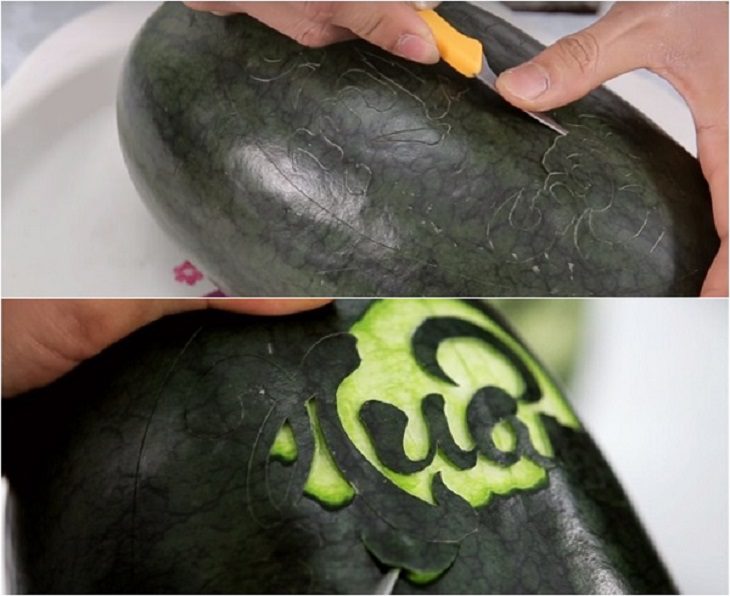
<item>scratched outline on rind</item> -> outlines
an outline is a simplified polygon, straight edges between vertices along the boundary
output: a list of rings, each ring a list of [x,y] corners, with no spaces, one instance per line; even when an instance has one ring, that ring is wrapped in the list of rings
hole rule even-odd
[[[421,128],[390,131],[386,136],[412,133],[419,130],[426,130],[438,134],[438,143],[446,138],[451,130],[451,124],[439,122],[449,115],[452,104],[468,92],[468,87],[464,86],[456,94],[450,95],[442,85],[440,91],[446,103],[439,113],[435,114],[430,113],[428,104],[416,94],[410,91],[398,82],[379,71],[369,58],[382,61],[403,71],[417,81],[423,80],[403,64],[357,47],[357,52],[365,65],[372,70],[350,69],[339,76],[338,83],[347,75],[354,72],[361,73],[378,82],[386,88],[395,96],[398,92],[404,93],[418,103],[426,121],[435,122],[440,132],[432,128]],[[333,220],[338,222],[365,240],[397,254],[399,259],[412,262],[426,268],[438,268],[437,264],[403,253],[400,248],[388,242],[372,237],[366,230],[362,230],[339,216],[308,193],[281,169],[276,159],[257,140],[251,141],[259,152],[289,185]],[[324,61],[315,62],[310,60],[303,63],[286,64],[284,59],[268,58],[267,63],[285,64],[284,71],[272,76],[248,75],[254,80],[265,83],[274,81],[306,67],[308,78]],[[347,159],[344,149],[323,132],[326,128],[323,123],[329,118],[326,112],[320,111],[317,116],[321,131],[317,133],[301,127],[295,130],[290,137],[303,132],[314,137],[321,137],[324,143],[338,150],[342,160]],[[467,282],[492,289],[497,282],[488,283],[461,272],[450,272]],[[355,88],[351,85],[345,85],[337,89],[334,97],[323,101],[322,105],[335,101],[341,101],[346,93]],[[320,166],[320,170],[326,175],[329,171],[316,156],[304,149],[300,152],[309,157]],[[225,97],[233,111],[242,117],[236,103],[223,87]],[[353,193],[347,182],[347,177],[349,170],[345,169],[345,178],[341,184],[345,194],[356,195],[361,193]],[[367,164],[353,161],[354,170],[362,168],[368,172],[368,177],[372,178],[372,171]],[[408,143],[419,142],[411,139],[391,139],[390,142]],[[247,190],[234,178],[235,185],[242,191]],[[301,54],[295,54],[290,60],[302,59]],[[385,136],[381,135],[372,142],[382,142]],[[369,226],[375,229],[388,229],[388,226]],[[433,139],[428,139],[420,142],[433,145]],[[344,102],[345,108],[358,117]],[[367,195],[368,180],[365,191],[360,194]],[[296,158],[292,157],[290,161],[296,164]],[[349,270],[340,268],[333,271]],[[320,273],[332,273],[328,271]]]
[[[597,194],[591,194],[592,186],[588,181],[586,185],[578,177],[581,172],[581,159],[586,157],[576,150],[564,155],[559,148],[564,144],[572,143],[581,129],[585,129],[591,134],[582,141],[591,141],[590,145],[581,144],[583,150],[592,154],[600,149],[600,143],[615,133],[600,128],[602,122],[599,117],[589,114],[581,114],[578,118],[593,119],[599,121],[599,128],[589,127],[581,123],[569,125],[570,136],[556,136],[542,157],[541,164],[546,176],[542,184],[528,196],[526,186],[514,191],[501,201],[487,222],[486,235],[489,249],[496,250],[492,236],[494,225],[505,217],[500,215],[505,208],[509,209],[506,219],[510,227],[526,232],[535,232],[543,222],[543,209],[553,214],[556,206],[560,207],[565,202],[555,192],[561,188],[575,199],[586,201]],[[556,244],[572,230],[572,245],[578,257],[585,262],[590,262],[591,257],[580,244],[581,232],[585,228],[594,240],[610,248],[626,244],[640,236],[646,228],[653,213],[657,211],[657,206],[646,207],[643,214],[636,222],[636,230],[622,239],[601,238],[595,229],[594,216],[608,212],[618,200],[635,208],[637,203],[630,195],[644,196],[643,187],[630,180],[616,187],[615,177],[610,174],[606,176],[611,188],[608,200],[601,206],[586,205],[580,214],[573,214],[548,245],[527,254],[512,253],[513,262],[524,265],[539,261],[549,261],[550,252]],[[517,210],[527,211],[532,219],[531,224],[521,226],[516,220]],[[627,164],[606,161],[602,153],[598,158],[607,167],[622,170]],[[653,252],[665,236],[665,230],[661,229],[649,252]],[[572,281],[575,263],[568,262],[568,274]],[[627,153],[616,159],[639,159],[635,155]],[[533,270],[539,273],[539,264],[535,264]],[[553,157],[558,157],[558,162],[554,163]]]
[[[164,393],[164,390],[180,360],[205,326],[201,325],[191,333],[191,335],[175,358],[161,383],[150,414],[146,421],[142,437],[140,442],[137,460],[135,468],[134,483],[132,502],[132,535],[131,539],[132,551],[132,572],[133,578],[136,571],[137,515],[137,510],[139,486],[141,463],[148,433],[151,424]]]

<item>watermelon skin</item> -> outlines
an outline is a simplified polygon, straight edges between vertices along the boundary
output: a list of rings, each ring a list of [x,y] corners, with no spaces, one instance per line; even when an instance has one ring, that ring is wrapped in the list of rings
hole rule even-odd
[[[587,433],[542,416],[555,455],[545,460],[548,482],[533,489],[494,497],[486,506],[474,508],[436,480],[434,506],[406,493],[374,471],[347,439],[337,418],[333,396],[340,382],[360,361],[350,329],[373,305],[360,301],[344,301],[318,312],[270,320],[211,313],[194,313],[164,319],[135,333],[47,388],[3,402],[3,469],[10,486],[6,516],[10,590],[22,593],[371,593],[390,566],[413,570],[441,569],[432,582],[418,585],[402,574],[395,587],[396,593],[669,593],[675,589],[610,469]],[[343,506],[330,507],[302,494],[313,448],[303,404],[312,395],[317,402],[322,430],[335,461],[358,494]],[[286,466],[266,456],[284,419],[290,421],[300,454],[295,462]],[[476,303],[470,307],[498,320],[493,312]]]
[[[454,73],[446,65],[422,66],[397,59],[359,40],[319,49],[307,49],[245,16],[218,18],[169,2],[150,18],[131,49],[118,92],[118,122],[121,145],[134,184],[157,220],[227,294],[250,296],[580,296],[697,295],[718,245],[708,189],[696,160],[637,111],[604,88],[554,114],[570,134],[560,138],[481,86]],[[473,6],[450,1],[438,10],[459,29],[485,42],[493,68],[499,72],[533,56],[542,47],[524,33]]]

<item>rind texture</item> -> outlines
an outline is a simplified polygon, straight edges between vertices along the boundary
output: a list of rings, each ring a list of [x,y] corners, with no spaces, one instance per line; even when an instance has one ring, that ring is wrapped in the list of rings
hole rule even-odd
[[[445,65],[423,66],[398,59],[364,42],[354,41],[308,50],[247,16],[222,18],[192,11],[177,3],[168,3],[151,17],[132,46],[119,88],[118,119],[121,144],[133,182],[158,221],[225,292],[235,295],[290,296],[576,296],[697,295],[717,247],[708,189],[696,160],[636,110],[603,88],[554,115],[570,133],[562,138],[514,108],[491,91],[459,75]],[[439,11],[460,30],[483,41],[496,72],[534,56],[542,47],[527,35],[490,14],[463,3],[444,3]]]
[[[669,593],[675,589],[617,481],[588,434],[545,415],[543,421],[554,452],[546,461],[547,481],[535,489],[496,496],[485,506],[474,508],[434,479],[435,505],[406,494],[368,464],[348,440],[338,420],[334,400],[338,384],[359,362],[354,337],[347,332],[369,306],[353,300],[313,313],[277,319],[258,319],[215,313],[191,313],[161,320],[130,336],[45,389],[3,403],[3,472],[9,480],[6,552],[12,593],[372,593],[390,566],[405,569],[394,589],[399,593]],[[303,494],[314,447],[304,403],[315,399],[327,448],[356,494],[351,501],[333,508]],[[297,444],[297,460],[286,464],[268,455],[283,422],[289,423]]]

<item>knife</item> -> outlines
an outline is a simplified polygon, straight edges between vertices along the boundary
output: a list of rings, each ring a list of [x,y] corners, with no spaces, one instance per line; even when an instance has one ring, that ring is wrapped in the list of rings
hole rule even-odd
[[[481,43],[476,39],[463,34],[457,30],[433,10],[423,10],[418,12],[431,30],[442,58],[447,64],[463,75],[470,78],[476,78],[496,92],[496,82],[497,76],[489,65]],[[552,130],[562,135],[566,135],[568,131],[545,113],[523,110],[527,114]]]
[[[401,570],[398,568],[393,568],[386,573],[376,586],[373,592],[376,595],[388,596],[392,594]]]

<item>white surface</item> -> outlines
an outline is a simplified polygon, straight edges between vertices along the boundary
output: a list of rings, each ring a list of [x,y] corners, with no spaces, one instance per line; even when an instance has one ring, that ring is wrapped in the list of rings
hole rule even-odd
[[[728,594],[728,535],[728,313],[726,300],[613,299],[589,301],[584,360],[569,396],[580,417],[612,465],[682,593],[697,594]],[[0,507],[5,500],[6,485],[2,484]]]
[[[591,300],[585,359],[571,391],[573,406],[616,472],[682,594],[728,594],[728,304],[726,300],[634,299]]]
[[[173,268],[190,258],[163,235],[138,197],[125,168],[117,140],[115,112],[116,86],[129,43],[157,3],[116,3],[96,9],[65,26],[44,41],[22,65],[3,88],[3,177],[2,200],[3,296],[201,296],[215,289],[206,279],[192,286],[175,281]]]
[[[123,58],[134,34],[155,5],[146,3],[111,3],[78,18],[44,41],[3,87],[3,185],[2,194],[3,296],[154,296],[203,295],[214,288],[206,279],[192,287],[175,281],[171,269],[190,257],[165,237],[141,203],[127,175],[117,141],[114,106],[116,86]],[[691,116],[672,88],[645,73],[630,73],[608,85],[636,105],[692,151],[694,145]],[[495,10],[546,43],[588,24],[592,17],[563,17],[517,14],[496,6]]]
[[[94,1],[69,1],[55,2],[15,0],[11,2],[2,2],[0,9],[2,20],[2,26],[0,36],[2,71],[2,78],[3,84],[39,43],[55,30],[82,14],[97,7],[104,2]]]

